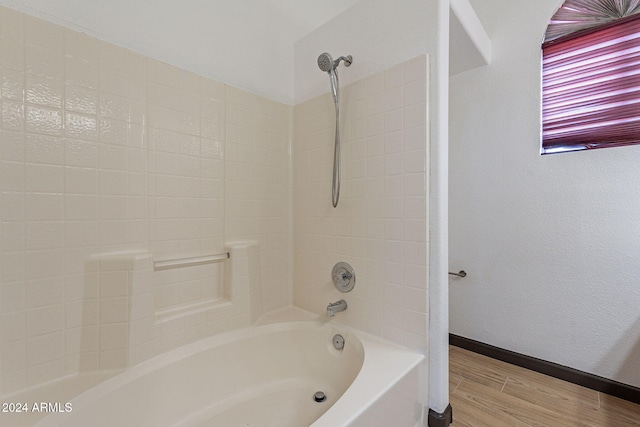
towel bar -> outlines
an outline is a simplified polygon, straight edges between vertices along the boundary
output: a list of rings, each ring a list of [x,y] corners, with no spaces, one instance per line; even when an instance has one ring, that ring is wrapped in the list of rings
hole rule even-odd
[[[221,254],[209,255],[193,257],[181,258],[164,260],[154,261],[154,271],[161,270],[186,267],[198,265],[212,263],[230,258],[229,251]]]

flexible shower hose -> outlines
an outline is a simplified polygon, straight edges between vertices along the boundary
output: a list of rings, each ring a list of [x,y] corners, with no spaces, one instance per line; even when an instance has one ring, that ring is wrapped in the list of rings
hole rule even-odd
[[[333,84],[335,84],[335,94],[334,98],[336,119],[335,128],[334,157],[333,173],[332,192],[332,204],[335,209],[338,204],[340,195],[341,173],[340,154],[341,150],[340,143],[340,132],[339,128],[340,126],[339,119],[340,121],[339,106],[339,85],[337,71],[329,74]]]

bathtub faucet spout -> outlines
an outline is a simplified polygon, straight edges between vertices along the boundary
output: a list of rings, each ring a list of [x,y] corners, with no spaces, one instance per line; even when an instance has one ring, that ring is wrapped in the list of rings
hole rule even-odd
[[[336,314],[335,313],[343,311],[347,309],[347,304],[345,300],[341,300],[333,303],[330,303],[327,307],[327,316],[332,317]]]

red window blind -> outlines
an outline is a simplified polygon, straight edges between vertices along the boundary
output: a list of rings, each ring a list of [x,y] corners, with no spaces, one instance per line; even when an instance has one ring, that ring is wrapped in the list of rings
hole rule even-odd
[[[543,59],[542,64],[542,154],[635,144],[640,143],[640,15],[637,14],[594,29],[586,30],[544,43],[542,47]]]

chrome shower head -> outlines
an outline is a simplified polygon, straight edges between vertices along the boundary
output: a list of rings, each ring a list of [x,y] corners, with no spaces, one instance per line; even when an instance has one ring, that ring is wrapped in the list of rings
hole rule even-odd
[[[329,72],[335,68],[333,59],[330,54],[325,52],[321,54],[318,58],[317,62],[320,69],[325,72]]]

